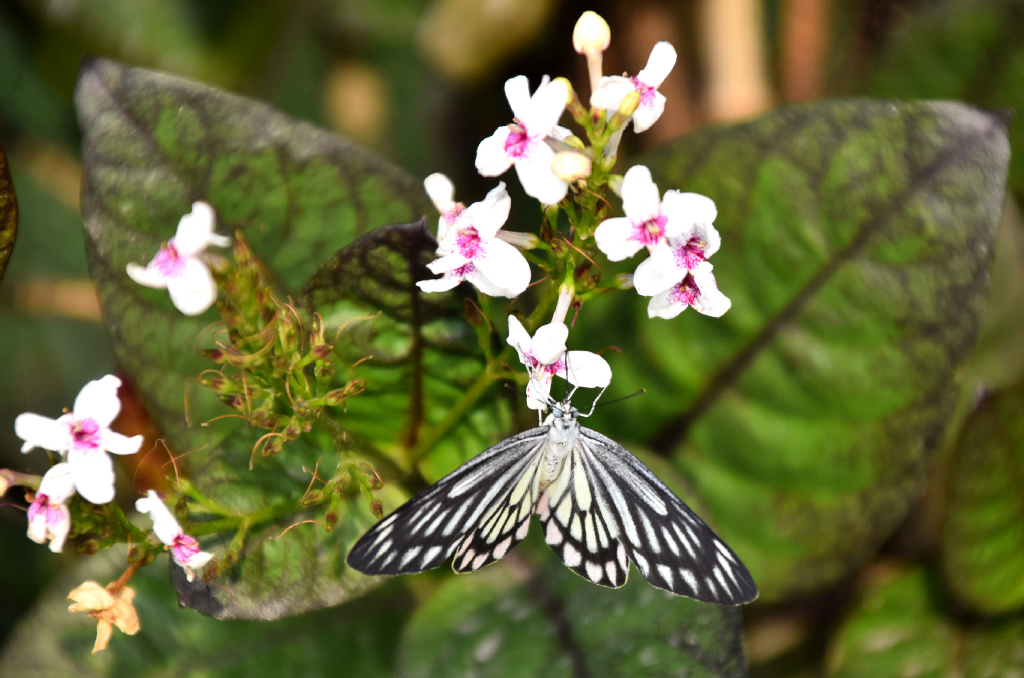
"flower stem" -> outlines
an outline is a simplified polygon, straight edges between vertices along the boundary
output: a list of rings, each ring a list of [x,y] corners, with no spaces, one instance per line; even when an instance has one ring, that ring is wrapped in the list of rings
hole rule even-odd
[[[509,376],[502,366],[504,350],[484,371],[470,387],[463,396],[448,412],[445,417],[440,423],[426,431],[412,448],[408,450],[406,457],[409,468],[414,467],[465,414],[486,392],[492,384],[504,377]]]

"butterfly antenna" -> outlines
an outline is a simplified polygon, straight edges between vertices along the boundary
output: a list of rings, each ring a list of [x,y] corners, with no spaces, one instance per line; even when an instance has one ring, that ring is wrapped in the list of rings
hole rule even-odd
[[[645,394],[647,389],[643,388],[631,394],[609,401],[601,403],[600,406],[604,406],[619,402],[630,398]],[[585,415],[578,415],[585,417],[591,415],[598,405],[596,400],[599,400],[605,389],[602,389],[601,393],[595,401],[590,411]]]

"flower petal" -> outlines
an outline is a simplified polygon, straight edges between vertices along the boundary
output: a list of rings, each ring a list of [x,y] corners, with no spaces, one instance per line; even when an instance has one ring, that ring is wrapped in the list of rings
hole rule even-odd
[[[569,351],[566,355],[564,370],[558,374],[574,385],[586,388],[603,388],[609,385],[612,375],[611,368],[605,359],[594,353],[587,351]]]
[[[568,328],[563,322],[552,322],[538,328],[532,339],[532,349],[533,357],[539,362],[546,365],[552,365],[562,358],[566,351],[566,343],[568,335]]]
[[[71,448],[72,438],[67,426],[53,419],[33,413],[24,413],[17,416],[14,423],[15,432],[18,437],[25,441],[21,449],[23,453],[38,447],[52,451],[63,452]]]
[[[539,141],[532,145],[528,154],[515,160],[516,171],[525,192],[545,204],[556,204],[564,198],[568,191],[568,184],[556,176],[551,168],[555,153],[546,143]]]
[[[182,535],[183,531],[179,523],[154,490],[149,490],[146,497],[137,499],[135,505],[138,512],[148,514],[153,523],[153,532],[164,545],[173,545],[178,537]]]
[[[50,541],[49,548],[52,552],[57,553],[61,552],[68,533],[70,529],[71,521],[70,512],[68,508],[64,503],[54,506],[50,506],[47,511],[48,515],[47,520],[47,530]]]
[[[646,296],[653,296],[662,292],[679,282],[685,277],[687,270],[678,268],[672,251],[667,245],[655,249],[651,256],[637,267],[633,279],[634,287],[639,295]]]
[[[529,264],[521,252],[511,245],[499,239],[494,239],[481,246],[480,253],[473,263],[477,272],[485,277],[493,284],[509,293],[512,298],[522,293],[529,285],[531,276]]]
[[[643,223],[660,215],[660,194],[648,168],[642,165],[635,165],[628,170],[623,178],[622,191],[623,210],[626,216],[634,223]]]
[[[74,482],[70,466],[64,461],[51,467],[42,477],[37,493],[45,495],[50,504],[61,504],[74,494]]]
[[[713,317],[720,317],[731,308],[731,300],[720,292],[710,266],[700,267],[691,273],[699,290],[699,294],[692,305],[700,313]]]
[[[113,500],[115,494],[114,487],[115,476],[112,459],[106,453],[100,450],[92,450],[85,452],[78,450],[70,450],[67,456],[67,461],[71,469],[76,489],[83,498],[94,504],[104,504]]]
[[[479,237],[483,240],[489,240],[494,237],[507,220],[510,209],[511,201],[503,181],[488,193],[482,201],[472,204],[464,211],[459,226],[470,224],[477,229]]]
[[[706,243],[704,251],[704,255],[705,259],[710,257],[720,249],[721,243],[721,238],[717,230],[710,222],[704,222],[695,224],[695,234],[698,238]]]
[[[93,581],[86,581],[78,587],[70,592],[66,599],[73,602],[68,608],[70,612],[101,610],[110,608],[114,603],[114,598],[105,588]]]
[[[466,265],[470,260],[458,252],[453,252],[430,262],[425,266],[433,273],[438,274],[446,273]]]
[[[618,76],[607,76],[601,78],[596,89],[592,93],[590,99],[591,106],[611,111],[617,111],[626,95],[635,90],[633,83],[629,78]]]
[[[545,137],[550,135],[563,113],[568,99],[568,91],[563,80],[554,80],[541,85],[531,99],[525,116],[517,114],[530,137]]]
[[[120,412],[121,404],[117,394],[122,381],[114,375],[106,375],[100,379],[88,382],[80,391],[76,398],[72,411],[75,418],[80,421],[89,418],[93,419],[102,428],[108,428]]]
[[[137,435],[130,437],[108,430],[102,432],[101,440],[101,444],[104,450],[113,454],[122,455],[130,455],[138,452],[143,442],[143,435]]]
[[[550,393],[552,382],[551,376],[547,372],[543,372],[536,378],[531,378],[528,383],[526,391],[527,397],[527,408],[535,410],[542,410],[547,408],[547,402],[550,397]]]
[[[513,347],[517,352],[520,362],[526,364],[527,360],[525,354],[532,351],[532,340],[529,334],[516,316],[508,315],[508,334],[507,343]]]
[[[696,235],[707,242],[710,248],[711,240],[704,237],[704,232],[698,234],[693,227],[694,224],[712,224],[717,217],[717,209],[713,200],[703,195],[695,193],[685,193],[674,190],[668,190],[661,201],[661,214],[667,217],[666,236],[670,238],[689,237]],[[714,252],[720,245],[720,239],[716,230],[714,234],[715,243]],[[710,256],[705,248],[705,257]]]
[[[512,299],[519,295],[522,291],[513,290],[506,288],[500,286],[491,280],[474,266],[470,265],[465,275],[465,279],[475,286],[479,292],[485,295],[493,297],[503,297]]]
[[[624,217],[608,218],[600,224],[595,231],[595,240],[598,247],[610,261],[622,261],[633,256],[643,247],[643,243],[638,240],[630,238],[635,229],[631,221]]]
[[[181,217],[173,241],[174,246],[181,257],[190,257],[203,251],[211,244],[216,223],[216,215],[211,205],[202,201],[197,201],[192,204],[191,212]]]
[[[185,260],[185,268],[182,275],[168,281],[168,289],[172,303],[182,313],[187,316],[196,316],[201,314],[213,305],[217,297],[217,287],[209,268],[202,262],[197,259],[191,258]]]
[[[643,101],[633,114],[632,119],[635,133],[642,133],[648,129],[660,118],[664,111],[666,100],[664,96],[659,92],[654,92],[650,99]]]
[[[476,169],[481,176],[498,176],[505,172],[512,164],[514,160],[505,153],[505,144],[510,132],[509,126],[503,126],[496,129],[494,133],[480,142],[478,146],[475,161]]]
[[[463,280],[462,276],[446,275],[444,277],[435,279],[423,280],[416,282],[417,286],[425,293],[432,293],[448,291],[459,285]]]
[[[674,318],[684,311],[689,307],[687,303],[680,302],[675,300],[674,295],[677,288],[673,287],[668,290],[652,297],[648,306],[648,314],[650,318],[660,318],[669,319]]]
[[[435,173],[428,176],[424,181],[424,187],[428,195],[439,212],[443,214],[451,209],[454,205],[454,186],[448,177],[440,173]]]
[[[144,286],[156,289],[166,289],[168,279],[156,266],[148,266],[144,267],[134,263],[129,263],[126,267],[126,273],[136,283]]]
[[[526,75],[519,75],[509,79],[505,82],[504,89],[506,97],[512,110],[514,116],[522,122],[529,113],[531,100],[528,79]]]
[[[637,78],[640,82],[650,87],[657,87],[662,84],[676,63],[677,57],[676,51],[670,43],[663,41],[657,43],[653,48],[646,66],[638,73]]]

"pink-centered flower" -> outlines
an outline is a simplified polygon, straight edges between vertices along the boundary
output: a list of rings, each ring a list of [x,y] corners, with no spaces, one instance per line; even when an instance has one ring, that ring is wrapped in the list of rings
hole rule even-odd
[[[56,553],[61,551],[70,528],[70,515],[66,502],[74,493],[74,484],[70,468],[67,463],[61,462],[50,468],[44,475],[28,509],[28,523],[27,536],[35,542],[42,544],[48,541],[50,550]]]
[[[119,413],[121,405],[117,395],[121,382],[116,376],[108,375],[101,379],[88,382],[76,397],[72,411],[55,420],[33,413],[23,413],[14,420],[15,432],[24,442],[21,452],[27,452],[37,447],[61,453],[66,459],[75,488],[82,497],[93,504],[104,504],[114,499],[114,473],[113,462],[107,453],[125,455],[137,453],[144,439],[140,434],[130,438],[110,430],[110,425]]]
[[[555,152],[546,141],[548,137],[565,135],[566,130],[557,125],[567,103],[568,90],[561,80],[550,81],[545,77],[531,98],[527,76],[518,76],[505,81],[505,93],[516,119],[515,123],[499,127],[493,135],[481,141],[478,147],[475,164],[481,176],[499,176],[513,164],[525,192],[545,204],[557,204],[567,195],[568,184],[556,176],[551,167]]]
[[[628,94],[636,90],[640,95],[640,101],[632,117],[635,132],[639,133],[647,130],[660,118],[664,110],[666,99],[657,89],[664,81],[676,63],[677,55],[671,44],[667,42],[659,42],[653,48],[646,66],[635,77],[613,76],[603,76],[591,96],[590,105],[610,111],[617,111]]]
[[[648,307],[648,316],[669,319],[676,317],[689,306],[703,314],[714,317],[721,317],[731,306],[731,301],[718,290],[710,265],[688,273],[681,281],[668,289],[652,297]]]
[[[433,274],[442,274],[441,278],[416,282],[424,292],[438,292],[452,289],[464,280],[469,281],[483,293],[492,296],[513,298],[523,292],[530,283],[530,267],[524,256],[512,245],[501,239],[500,229],[508,217],[511,201],[502,182],[482,200],[463,209],[458,205],[443,212],[439,225],[439,258],[426,265]],[[434,189],[440,194],[441,181],[434,181]]]
[[[185,534],[177,521],[154,490],[149,490],[147,496],[136,501],[136,511],[149,514],[153,524],[153,532],[171,553],[174,561],[184,569],[188,581],[192,581],[196,571],[206,565],[213,557],[212,553],[201,551],[198,542],[195,538]]]
[[[647,167],[640,165],[629,168],[623,179],[620,191],[625,216],[608,219],[601,223],[595,231],[596,244],[611,261],[621,261],[631,257],[645,247],[652,255],[669,248],[671,242],[680,242],[685,261],[702,261],[718,250],[720,239],[712,224],[717,214],[714,202],[702,195],[671,190],[662,197]],[[671,280],[653,294],[659,292],[678,280]],[[641,290],[640,294],[651,295]]]
[[[127,264],[126,273],[138,284],[157,289],[167,289],[173,304],[185,315],[194,316],[204,312],[216,301],[217,287],[204,256],[206,248],[212,245],[222,247],[230,245],[230,239],[214,233],[216,217],[212,206],[204,202],[194,202],[190,213],[180,219],[176,233],[145,267],[133,263]]]
[[[527,387],[527,406],[531,409],[542,410],[548,407],[553,376],[558,376],[568,380],[572,385],[588,388],[605,388],[611,381],[611,368],[601,356],[588,351],[566,351],[568,328],[564,323],[556,321],[540,327],[532,337],[515,316],[508,316],[509,330],[508,343],[516,349],[520,360],[526,367],[530,377]]]

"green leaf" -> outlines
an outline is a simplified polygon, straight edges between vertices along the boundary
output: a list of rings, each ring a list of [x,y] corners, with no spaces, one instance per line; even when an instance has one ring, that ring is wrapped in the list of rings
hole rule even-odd
[[[649,160],[661,188],[700,192],[716,200],[722,247],[712,260],[720,289],[732,299],[732,309],[718,320],[689,311],[671,322],[646,318],[646,299],[629,298],[593,303],[581,317],[583,336],[597,336],[624,349],[610,358],[619,394],[646,387],[650,395],[598,411],[593,427],[620,440],[653,440],[656,448],[668,453],[697,492],[723,536],[749,566],[766,601],[814,591],[835,581],[865,560],[897,525],[924,484],[957,396],[957,379],[974,342],[1003,198],[1008,152],[1004,120],[959,104],[844,101],[783,108],[750,123],[698,132]]]
[[[240,229],[270,271],[276,289],[293,297],[320,265],[320,258],[373,231],[336,257],[346,261],[359,253],[375,256],[365,263],[366,282],[339,276],[342,287],[361,290],[358,298],[339,291],[337,303],[326,302],[332,320],[341,322],[345,313],[385,312],[381,319],[354,324],[342,334],[343,352],[365,358],[366,351],[390,347],[389,361],[371,361],[355,369],[370,378],[366,393],[348,402],[354,409],[360,397],[375,405],[373,412],[341,413],[341,422],[360,430],[353,445],[386,447],[415,434],[423,420],[434,421],[459,394],[459,379],[469,379],[483,362],[462,356],[467,329],[459,329],[451,312],[430,311],[441,319],[423,326],[402,317],[403,302],[390,287],[371,288],[370,282],[392,278],[414,296],[410,266],[422,261],[426,240],[394,250],[394,229],[371,231],[377,226],[410,220],[430,208],[417,181],[350,143],[249,100],[166,75],[95,59],[82,65],[75,100],[83,130],[83,213],[90,264],[119,359],[176,453],[186,455],[178,465],[211,498],[233,511],[292,513],[309,480],[308,468],[334,469],[333,444],[324,435],[306,434],[276,457],[256,459],[252,472],[247,469],[257,434],[237,418],[198,425],[228,411],[210,392],[187,384],[211,364],[198,357],[199,337],[216,317],[212,311],[199,318],[185,318],[171,306],[166,293],[135,286],[124,273],[128,262],[148,262],[194,200],[205,199],[217,209],[221,233]],[[210,586],[178,584],[186,604],[221,618],[275,618],[339,603],[376,585],[376,580],[348,570],[343,561],[348,547],[374,521],[363,499],[350,493],[337,526],[329,535],[313,523],[302,525],[277,538],[288,524],[319,516],[309,513],[283,517],[250,533],[240,564]],[[391,482],[382,498],[388,511],[405,496]],[[433,400],[401,389],[418,377]],[[227,540],[205,540],[203,546],[222,554]],[[434,373],[456,358],[460,374]],[[424,343],[419,352],[402,349],[416,336]],[[491,416],[486,429],[470,416],[477,428],[494,433],[497,425]]]
[[[449,676],[553,678],[563,676],[641,677],[675,675],[698,677],[745,676],[740,609],[699,603],[653,588],[635,572],[623,589],[609,589],[591,584],[554,561],[539,574],[528,575],[514,555],[506,557],[516,563],[501,562],[473,574],[448,581],[413,615],[400,644],[400,674],[408,678]]]
[[[958,100],[993,109],[1021,110],[1024,106],[1024,45],[1019,38],[1024,26],[1024,3],[1019,0],[992,0],[984,2],[969,0],[945,0],[940,3],[921,3],[916,11],[907,13],[898,24],[873,65],[863,93],[871,96],[907,99],[943,99]],[[1009,187],[1019,199],[1024,197],[1024,165],[1017,159],[1010,164]],[[1024,149],[1024,120],[1014,115],[1008,125],[1011,148]]]
[[[1017,387],[985,396],[965,424],[948,471],[946,492],[947,502],[942,534],[943,566],[949,586],[956,595],[979,611],[997,615],[1024,607],[1024,386]]]
[[[0,675],[46,677],[80,676],[84,678],[115,677],[202,676],[210,678],[253,678],[285,676],[336,676],[340,678],[385,678],[394,675],[396,647],[411,601],[398,587],[386,587],[356,603],[276,622],[219,621],[177,607],[161,560],[139,572],[128,583],[136,592],[133,600],[142,628],[132,637],[115,629],[109,647],[96,655],[90,654],[96,634],[96,621],[83,613],[68,613],[67,593],[87,579],[104,584],[116,578],[125,567],[122,553],[109,552],[82,561],[61,575],[20,622],[0,656]]]
[[[976,678],[1017,675],[1024,655],[1024,620],[1019,616],[992,622],[959,623],[950,615],[934,580],[927,572],[917,569],[906,572],[894,571],[882,572],[869,586],[862,599],[841,628],[830,649],[828,675],[834,678],[875,678],[879,676],[926,676],[938,678]]]
[[[337,352],[348,365],[372,355],[372,359],[360,365],[355,373],[370,385],[366,393],[347,402],[347,413],[336,411],[348,430],[385,450],[394,450],[403,463],[406,452],[415,446],[423,427],[439,425],[451,408],[482,374],[483,366],[475,335],[465,321],[461,296],[456,293],[422,294],[414,282],[434,277],[425,265],[435,257],[436,241],[423,220],[414,224],[396,225],[379,228],[336,253],[306,282],[299,296],[301,306],[320,312],[329,326],[342,327],[348,321],[382,312],[381,317],[347,326]],[[420,468],[429,480],[436,480],[498,440],[511,426],[508,408],[492,401],[479,405],[469,417],[464,417],[437,442]]]
[[[2,280],[16,240],[18,221],[18,207],[13,184],[7,162],[2,145],[0,145],[0,280]]]

